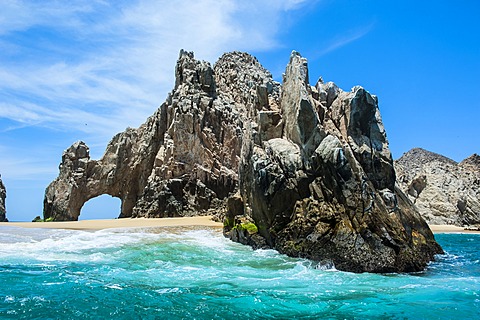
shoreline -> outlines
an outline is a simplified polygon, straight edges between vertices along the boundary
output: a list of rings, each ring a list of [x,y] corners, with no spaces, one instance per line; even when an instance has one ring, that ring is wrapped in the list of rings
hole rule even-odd
[[[223,228],[223,224],[212,220],[212,216],[198,216],[194,217],[184,217],[162,218],[130,218],[112,219],[90,220],[71,221],[61,222],[0,222],[0,227],[4,226],[28,228],[59,229],[84,230],[98,230],[116,228],[130,228],[153,227],[177,227],[198,226]]]
[[[465,229],[465,227],[461,227],[452,225],[429,225],[430,228],[434,234],[448,233],[452,233],[473,234],[480,234],[480,230],[473,230]]]
[[[222,228],[224,224],[212,220],[212,216],[197,216],[195,217],[179,217],[157,218],[130,218],[110,219],[88,220],[57,222],[0,222],[0,227],[4,226],[28,228],[57,229],[88,230],[98,230],[116,228],[128,228],[151,227],[179,227],[198,226]],[[451,225],[428,225],[434,234],[449,233],[480,234],[480,230],[469,230],[462,227]]]

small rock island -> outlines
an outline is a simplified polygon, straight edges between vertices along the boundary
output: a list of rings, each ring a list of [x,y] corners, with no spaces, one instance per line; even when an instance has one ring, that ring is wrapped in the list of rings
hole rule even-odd
[[[397,185],[394,165],[378,107],[378,98],[359,86],[346,93],[331,82],[325,83],[320,79],[313,87],[309,82],[307,60],[296,52],[292,52],[281,84],[273,80],[272,75],[250,54],[238,52],[224,54],[212,67],[208,62],[195,60],[193,53],[181,50],[175,71],[175,86],[167,99],[147,121],[137,129],[130,128],[112,138],[101,160],[91,160],[88,146],[83,142],[76,142],[64,152],[60,166],[60,174],[46,189],[44,204],[44,218],[58,221],[77,220],[85,202],[104,193],[122,199],[120,218],[189,216],[217,213],[224,222],[224,234],[233,240],[259,248],[272,248],[291,256],[307,258],[326,266],[333,265],[339,270],[358,272],[411,272],[423,270],[435,255],[442,252],[431,231],[410,200]]]

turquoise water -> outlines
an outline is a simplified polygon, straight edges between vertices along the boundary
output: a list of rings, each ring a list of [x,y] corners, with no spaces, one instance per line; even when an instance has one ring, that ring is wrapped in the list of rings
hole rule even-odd
[[[448,254],[441,256],[423,273],[385,275],[348,273],[320,267],[306,260],[289,258],[272,250],[252,251],[249,247],[234,243],[224,238],[218,229],[120,229],[91,232],[85,231],[26,229],[0,226],[0,319],[95,319],[104,318],[127,319],[232,319],[239,316],[249,319],[438,319],[477,319],[480,315],[480,235],[443,234],[435,236]]]

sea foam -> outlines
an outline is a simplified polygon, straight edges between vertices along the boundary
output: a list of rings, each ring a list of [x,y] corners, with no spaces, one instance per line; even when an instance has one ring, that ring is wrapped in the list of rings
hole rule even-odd
[[[376,319],[393,318],[448,318],[451,314],[463,318],[476,318],[480,309],[480,272],[478,264],[480,257],[480,235],[438,235],[438,239],[448,253],[437,258],[425,272],[414,274],[357,274],[337,271],[327,265],[324,269],[316,263],[308,260],[291,258],[272,250],[253,250],[249,247],[234,243],[223,237],[221,230],[193,228],[147,228],[92,231],[29,229],[2,227],[0,233],[0,313],[2,319],[86,318],[91,319],[115,317],[121,319],[162,317],[171,319],[192,318],[206,318],[227,319],[245,317],[254,319],[277,318],[360,318]]]

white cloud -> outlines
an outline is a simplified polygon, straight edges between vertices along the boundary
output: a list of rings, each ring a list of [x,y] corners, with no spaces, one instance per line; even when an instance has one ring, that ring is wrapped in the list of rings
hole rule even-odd
[[[39,1],[17,0],[2,1],[2,9],[0,12],[0,34],[7,34],[16,31],[22,31],[38,25],[46,26],[65,27],[79,27],[79,15],[91,13],[98,9],[103,2],[99,1]]]
[[[306,0],[288,0],[283,2],[284,8],[285,10],[289,10],[297,8],[302,5],[309,1]]]
[[[100,133],[99,139],[106,142],[114,134],[128,126],[139,126],[164,100],[167,93],[173,86],[173,70],[180,48],[195,51],[197,58],[215,61],[224,51],[239,50],[265,50],[276,46],[276,36],[281,27],[280,20],[284,11],[299,8],[305,1],[301,0],[227,1],[201,0],[167,1],[62,1],[18,1],[9,1],[3,6],[0,15],[0,45],[8,49],[0,53],[0,116],[23,124],[85,131],[85,122],[92,130]]]

